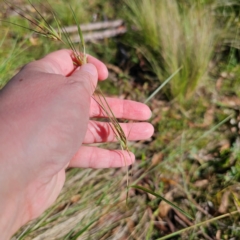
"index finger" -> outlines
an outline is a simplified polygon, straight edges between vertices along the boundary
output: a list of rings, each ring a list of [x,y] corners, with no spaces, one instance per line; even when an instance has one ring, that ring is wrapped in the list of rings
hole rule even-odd
[[[59,50],[51,53],[47,55],[41,59],[31,63],[26,66],[26,68],[31,65],[31,69],[33,69],[37,71],[39,71],[67,76],[71,75],[77,67],[73,62],[73,51],[68,49],[62,49],[64,50]],[[88,63],[92,63],[96,68],[98,72],[98,80],[102,80],[106,79],[108,75],[108,71],[104,63],[92,56],[88,55],[87,54],[87,59]]]

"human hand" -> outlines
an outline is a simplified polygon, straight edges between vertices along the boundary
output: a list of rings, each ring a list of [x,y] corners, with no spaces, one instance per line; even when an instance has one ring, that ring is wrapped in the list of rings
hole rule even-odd
[[[88,63],[77,69],[73,63],[70,50],[61,50],[50,54],[42,59],[26,65],[7,85],[0,93],[0,178],[0,231],[6,235],[2,239],[8,238],[19,228],[27,222],[37,217],[55,201],[63,186],[65,179],[65,168],[70,167],[87,167],[98,168],[121,167],[133,163],[134,155],[125,151],[112,151],[91,146],[81,146],[85,144],[99,142],[116,141],[114,134],[108,123],[89,120],[89,118],[105,117],[100,107],[91,97],[99,80],[104,80],[108,74],[105,64],[88,55]],[[146,120],[152,114],[147,106],[137,102],[108,98],[108,102],[117,118],[140,120]],[[129,140],[137,140],[149,138],[153,133],[152,124],[143,123],[121,124]]]

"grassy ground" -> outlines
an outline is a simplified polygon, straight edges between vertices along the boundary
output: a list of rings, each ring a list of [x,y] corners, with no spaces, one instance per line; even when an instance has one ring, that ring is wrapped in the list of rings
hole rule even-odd
[[[131,150],[135,153],[137,161],[132,167],[131,184],[147,188],[164,197],[191,215],[194,219],[189,219],[158,198],[142,190],[130,188],[128,205],[126,205],[126,169],[101,170],[81,169],[68,169],[68,177],[63,190],[56,203],[45,213],[35,221],[24,227],[16,234],[16,239],[163,239],[169,234],[182,232],[168,239],[238,239],[240,235],[240,217],[239,213],[240,203],[239,181],[240,177],[240,97],[239,19],[239,5],[232,1],[190,1],[186,0],[176,1],[153,1],[147,0],[122,2],[106,0],[83,1],[79,5],[77,1],[71,0],[72,7],[77,8],[78,17],[81,22],[89,22],[115,19],[121,16],[127,22],[128,32],[123,36],[87,44],[88,52],[93,53],[108,64],[110,71],[109,81],[104,83],[102,87],[107,94],[143,102],[165,79],[180,67],[181,71],[169,84],[148,103],[153,112],[151,122],[155,128],[155,135],[147,141],[129,143]],[[62,46],[57,43],[50,42],[46,39],[33,37],[29,32],[7,24],[1,24],[1,31],[5,37],[0,44],[1,55],[0,60],[1,86],[24,64]],[[65,25],[70,25],[75,22],[61,1],[54,1],[54,7]],[[15,13],[5,5],[6,10],[1,14],[4,18]],[[28,8],[27,1],[15,1],[20,7]],[[51,16],[47,9],[36,3],[43,10],[51,22]],[[17,17],[12,15],[12,21],[16,21]],[[115,145],[107,145],[103,147],[118,147]]]

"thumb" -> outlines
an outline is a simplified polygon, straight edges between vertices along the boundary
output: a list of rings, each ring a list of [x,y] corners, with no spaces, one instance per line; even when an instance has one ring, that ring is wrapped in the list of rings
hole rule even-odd
[[[93,91],[94,92],[97,85],[98,77],[98,72],[96,68],[93,64],[89,63],[88,63],[79,67],[71,74],[69,78],[73,81],[83,82],[83,83],[88,85],[89,83],[89,87],[92,95]]]

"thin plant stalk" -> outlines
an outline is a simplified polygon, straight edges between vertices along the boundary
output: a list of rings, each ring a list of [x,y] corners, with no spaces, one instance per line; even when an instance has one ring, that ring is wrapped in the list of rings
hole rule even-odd
[[[169,77],[152,93],[144,102],[145,104],[151,100],[166,84],[182,69],[182,67],[179,68]]]
[[[110,121],[110,123],[109,125],[114,133],[117,140],[120,143],[121,149],[127,151],[131,159],[129,148],[128,147],[127,138],[123,130],[115,116],[110,107],[105,97],[100,88],[98,88],[97,91],[96,90],[98,100],[94,97],[93,99],[96,101],[107,116]],[[127,189],[129,185],[129,174],[128,167],[127,169]],[[125,166],[127,167],[127,165],[125,156],[124,155]]]
[[[83,53],[83,57],[82,62],[83,64],[87,63],[86,53],[85,48],[85,43],[82,32],[80,26],[80,25],[77,20],[76,15],[74,11],[71,6],[70,4],[70,8],[72,12],[72,14],[74,18],[76,25],[77,23],[78,32],[80,39],[79,45],[79,49],[81,49],[82,46]],[[81,47],[80,45],[81,43]]]

